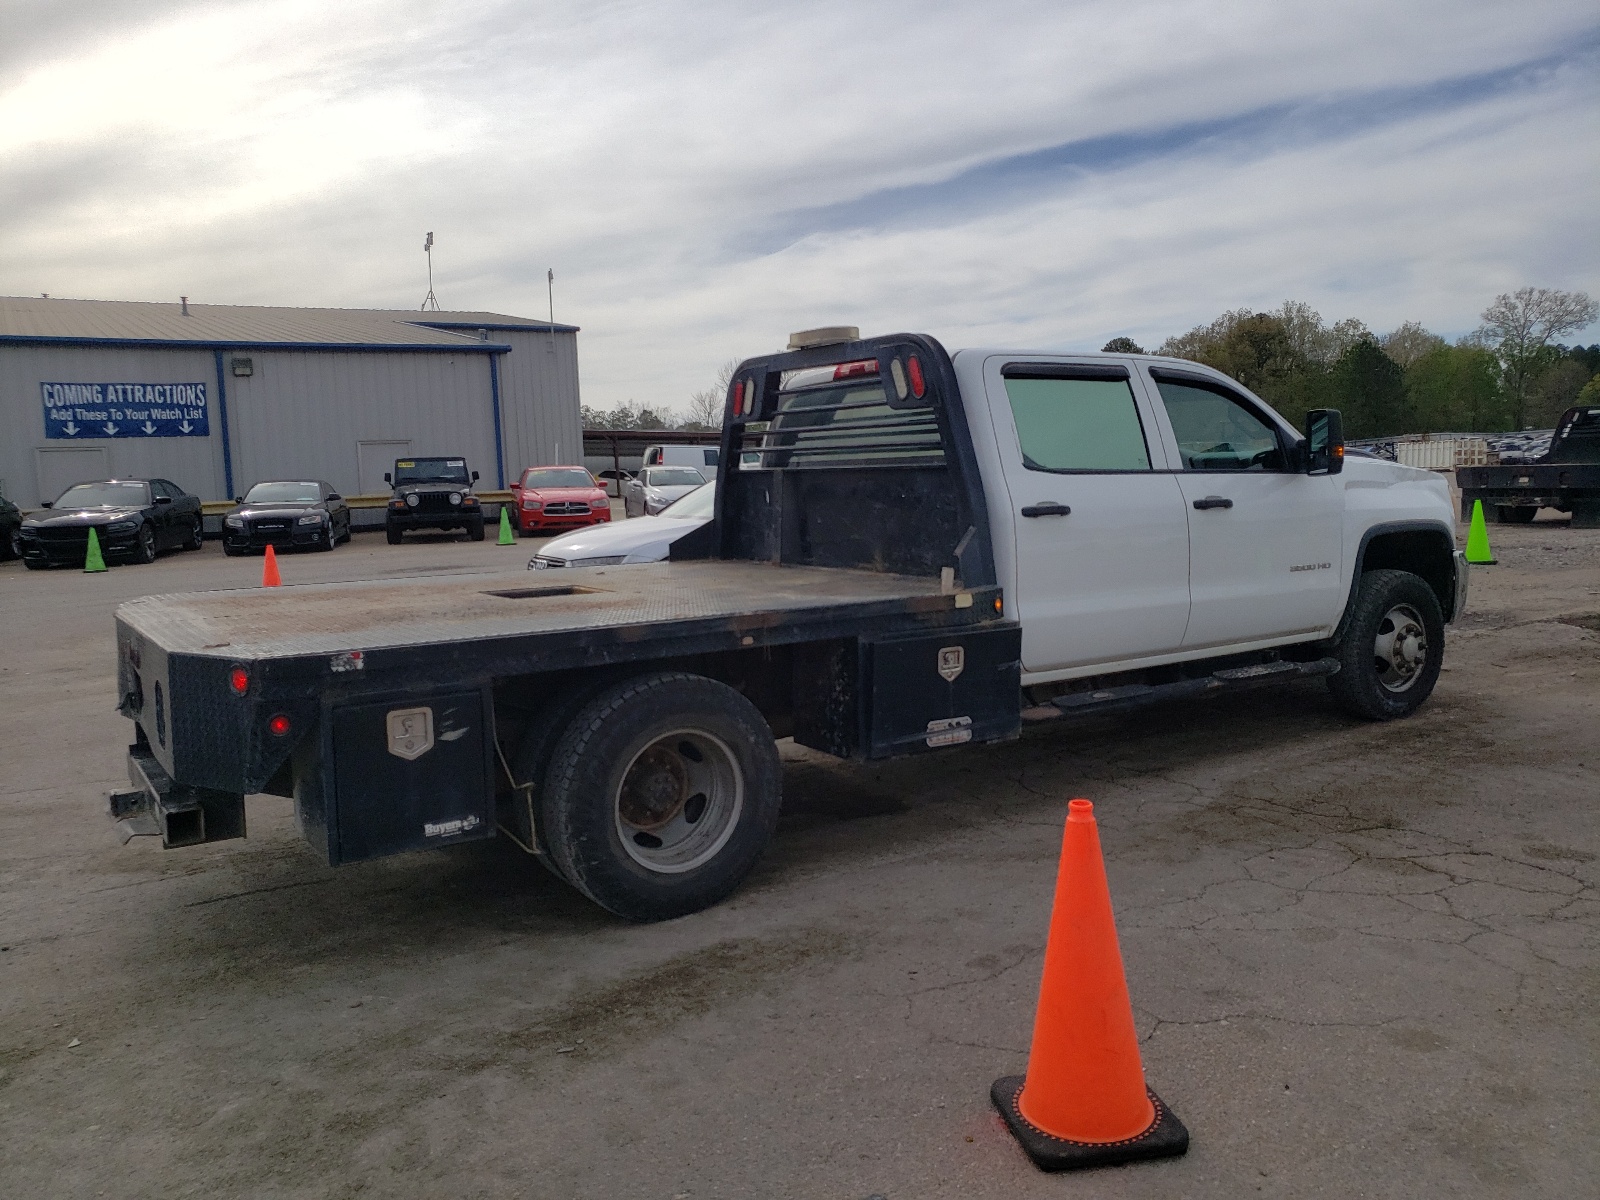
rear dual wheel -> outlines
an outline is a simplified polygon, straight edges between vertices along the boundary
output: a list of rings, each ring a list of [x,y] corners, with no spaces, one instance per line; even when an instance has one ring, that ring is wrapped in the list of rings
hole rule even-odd
[[[781,770],[772,733],[758,709],[738,692],[715,680],[679,672],[654,672],[595,687],[531,725],[518,757],[536,783],[536,805],[542,845],[557,873],[595,902],[626,919],[641,921],[668,919],[701,910],[730,895],[754,866],[776,827],[781,794]]]

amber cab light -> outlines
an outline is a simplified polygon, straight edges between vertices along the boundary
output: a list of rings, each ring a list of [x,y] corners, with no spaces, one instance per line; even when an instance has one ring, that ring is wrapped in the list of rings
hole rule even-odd
[[[274,737],[284,737],[291,731],[292,724],[289,718],[283,714],[276,714],[268,720],[268,730]]]
[[[237,695],[243,696],[247,693],[249,686],[249,674],[242,666],[235,666],[230,670],[228,678],[230,688]]]
[[[907,369],[912,395],[919,400],[926,394],[926,384],[923,369],[918,356],[912,354],[907,357]]]

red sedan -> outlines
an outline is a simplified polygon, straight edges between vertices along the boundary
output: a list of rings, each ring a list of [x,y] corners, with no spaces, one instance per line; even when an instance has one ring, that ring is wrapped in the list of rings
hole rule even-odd
[[[527,468],[519,480],[511,484],[519,533],[526,535],[561,531],[611,521],[610,502],[604,490],[587,470],[580,466],[552,466]]]

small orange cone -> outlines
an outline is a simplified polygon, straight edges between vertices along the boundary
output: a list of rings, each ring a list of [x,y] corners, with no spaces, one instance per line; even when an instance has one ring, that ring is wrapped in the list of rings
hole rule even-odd
[[[276,559],[274,547],[269,543],[266,548],[262,583],[262,587],[276,587],[281,586],[281,579]]]
[[[1188,1130],[1145,1084],[1092,803],[1076,798],[1069,805],[1027,1075],[997,1079],[991,1090],[991,1100],[1028,1155],[1042,1170],[1055,1171],[1179,1155],[1188,1149]]]

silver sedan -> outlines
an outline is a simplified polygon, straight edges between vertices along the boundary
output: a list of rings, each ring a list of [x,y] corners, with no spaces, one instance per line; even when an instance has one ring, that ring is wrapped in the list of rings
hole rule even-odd
[[[657,515],[667,506],[707,482],[699,470],[686,467],[651,467],[641,470],[636,477],[625,484],[623,494],[626,516]]]

